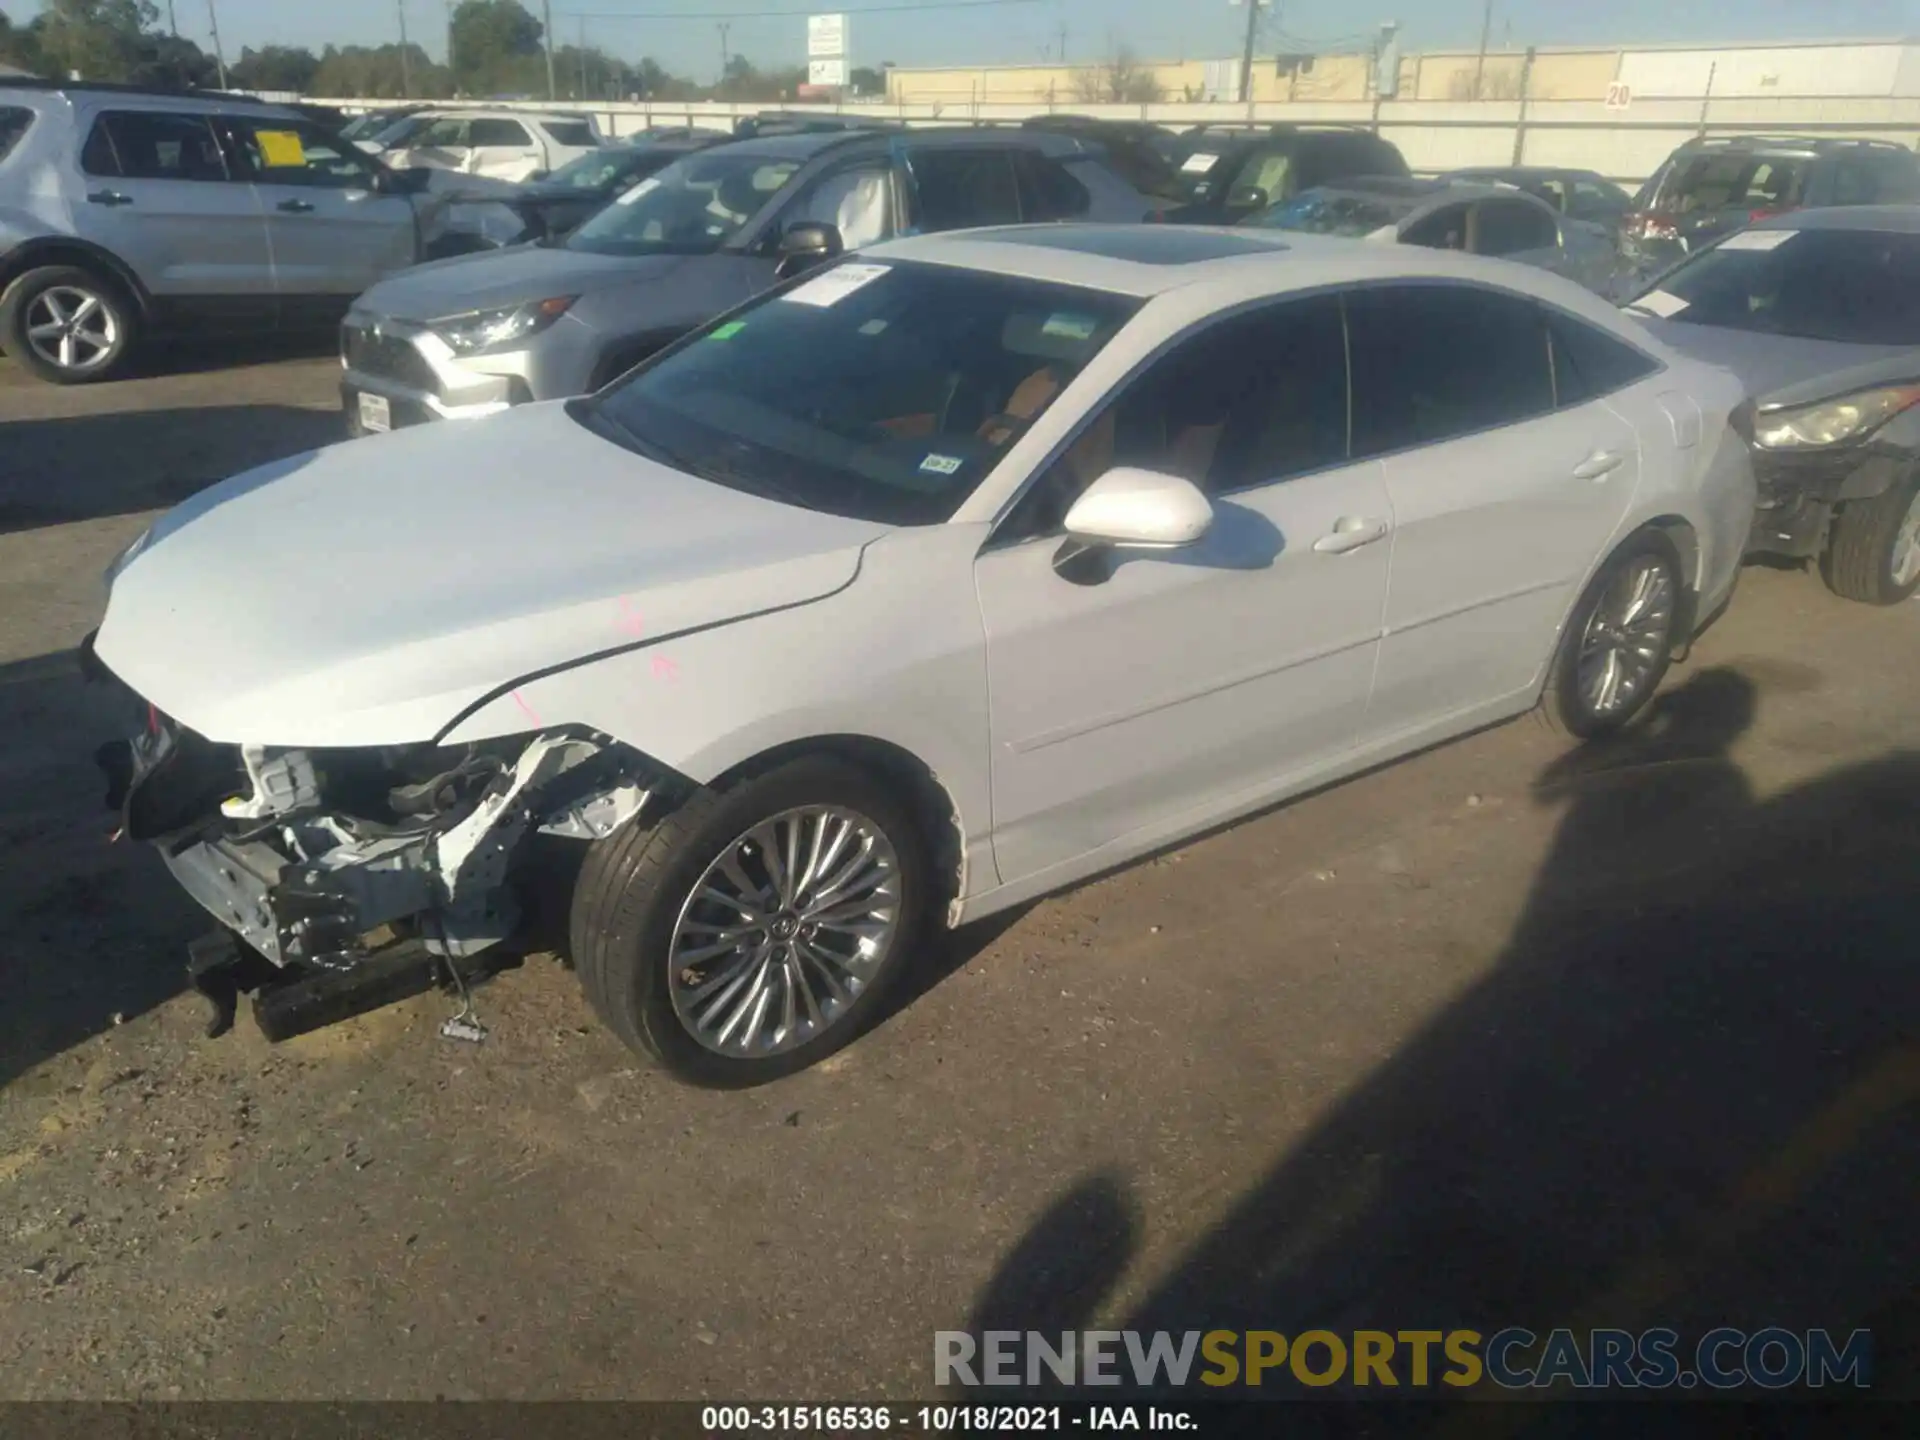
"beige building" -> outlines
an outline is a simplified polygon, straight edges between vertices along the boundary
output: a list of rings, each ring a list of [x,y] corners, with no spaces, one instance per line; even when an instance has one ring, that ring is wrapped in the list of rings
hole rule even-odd
[[[1897,42],[1835,43],[1741,47],[1648,47],[1633,49],[1538,49],[1531,55],[1512,50],[1424,53],[1400,58],[1397,99],[1409,101],[1604,101],[1616,83],[1638,99],[1848,99],[1920,97],[1920,44]],[[1239,60],[1223,59],[981,67],[894,68],[887,73],[889,103],[940,107],[1010,105],[1060,108],[1113,103],[1242,103]],[[1262,103],[1364,102],[1374,98],[1374,60],[1367,54],[1260,56],[1253,67],[1253,100]]]

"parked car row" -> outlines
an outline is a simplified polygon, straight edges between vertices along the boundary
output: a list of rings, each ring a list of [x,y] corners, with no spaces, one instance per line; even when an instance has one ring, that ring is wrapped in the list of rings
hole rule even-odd
[[[1776,215],[1715,241],[1618,307],[1567,277],[1572,218],[1524,187],[1322,174],[1240,227],[1138,224],[1149,206],[1084,135],[1050,127],[794,132],[683,148],[562,240],[421,265],[369,289],[343,325],[348,419],[366,438],[233,478],[168,514],[116,561],[88,665],[127,690],[139,733],[103,752],[112,805],[223,928],[195,949],[196,980],[212,995],[256,985],[255,1014],[275,1038],[494,962],[531,886],[562,886],[573,961],[597,1012],[625,1042],[696,1084],[751,1085],[802,1068],[847,1042],[880,1012],[928,930],[991,915],[1298,792],[1534,707],[1577,738],[1626,726],[1730,594],[1749,551],[1814,557],[1836,593],[1883,605],[1920,592],[1920,210],[1861,206]],[[246,542],[297,519],[314,567]],[[538,835],[571,847],[577,870],[534,862]],[[460,545],[421,547],[457,515]]]

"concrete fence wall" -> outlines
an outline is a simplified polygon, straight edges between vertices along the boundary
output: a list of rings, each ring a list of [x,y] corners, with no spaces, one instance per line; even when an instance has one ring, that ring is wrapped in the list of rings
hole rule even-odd
[[[1803,133],[1887,140],[1920,149],[1920,97],[1842,95],[1829,97],[1634,99],[1619,112],[1596,100],[1459,100],[1430,99],[1234,104],[1085,105],[1067,102],[1052,108],[1077,114],[1152,121],[1178,129],[1209,122],[1333,122],[1370,126],[1398,146],[1415,172],[1428,173],[1469,165],[1543,164],[1591,169],[1630,186],[1648,177],[1676,146],[1701,134]],[[910,125],[1012,122],[1050,110],[1046,105],[1024,104],[780,106],[717,103],[641,104],[560,101],[556,108],[595,114],[604,133],[623,138],[651,127],[686,125],[730,131],[736,119],[775,108],[794,113],[852,114],[903,121]],[[332,99],[321,102],[355,108],[372,102]],[[536,110],[556,107],[529,102],[517,107]]]

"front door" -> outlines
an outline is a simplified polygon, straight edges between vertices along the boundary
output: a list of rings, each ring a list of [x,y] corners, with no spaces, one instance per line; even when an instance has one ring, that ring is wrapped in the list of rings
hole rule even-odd
[[[1354,293],[1348,302],[1356,451],[1381,458],[1396,521],[1385,635],[1367,730],[1372,738],[1402,734],[1499,706],[1533,687],[1582,583],[1628,508],[1638,478],[1639,450],[1636,432],[1600,401],[1581,402],[1574,394],[1558,409],[1546,312],[1526,298],[1470,285],[1383,286]]]
[[[1180,832],[1328,763],[1352,746],[1369,696],[1386,590],[1391,516],[1380,463],[1348,461],[1345,371],[1339,301],[1331,296],[1282,304],[1203,327],[1154,364],[1092,418],[1021,502],[976,564],[976,581],[986,632],[995,854],[1001,880],[1012,884],[1126,837]],[[1087,483],[1117,464],[1186,475],[1210,493],[1216,513],[1210,534],[1186,550],[1113,552],[1104,566],[1067,575],[1056,569],[1064,512]]]
[[[339,308],[384,276],[415,261],[418,245],[413,207],[408,197],[378,192],[375,169],[364,156],[318,127],[297,120],[225,120],[236,152],[258,192],[271,244],[276,290],[286,323],[296,324]]]
[[[79,233],[127,262],[168,321],[269,322],[273,313],[273,276],[267,231],[254,190],[232,168],[207,115],[110,109],[97,116],[81,152],[83,187],[76,199]]]

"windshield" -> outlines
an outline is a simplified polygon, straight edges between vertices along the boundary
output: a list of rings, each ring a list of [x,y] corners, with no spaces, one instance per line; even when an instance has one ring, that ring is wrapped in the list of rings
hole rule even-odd
[[[601,151],[583,156],[553,171],[547,180],[554,185],[597,191],[609,190],[622,180],[642,175],[661,167],[667,157],[640,153],[627,149]]]
[[[1920,234],[1830,230],[1768,230],[1743,231],[1661,276],[1657,284],[1627,303],[1629,310],[1679,322],[1845,343],[1920,347]]]
[[[942,266],[842,261],[755,305],[586,403],[586,420],[618,443],[711,481],[817,511],[901,525],[941,523],[1139,307],[1132,298]]]
[[[791,178],[801,162],[723,151],[689,157],[669,166],[627,192],[566,239],[567,249],[610,255],[695,254],[716,251],[746,225]]]
[[[1263,227],[1302,232],[1355,237],[1369,235],[1382,228],[1396,226],[1408,212],[1408,206],[1389,203],[1376,198],[1318,190],[1309,190],[1250,219],[1247,223]]]

